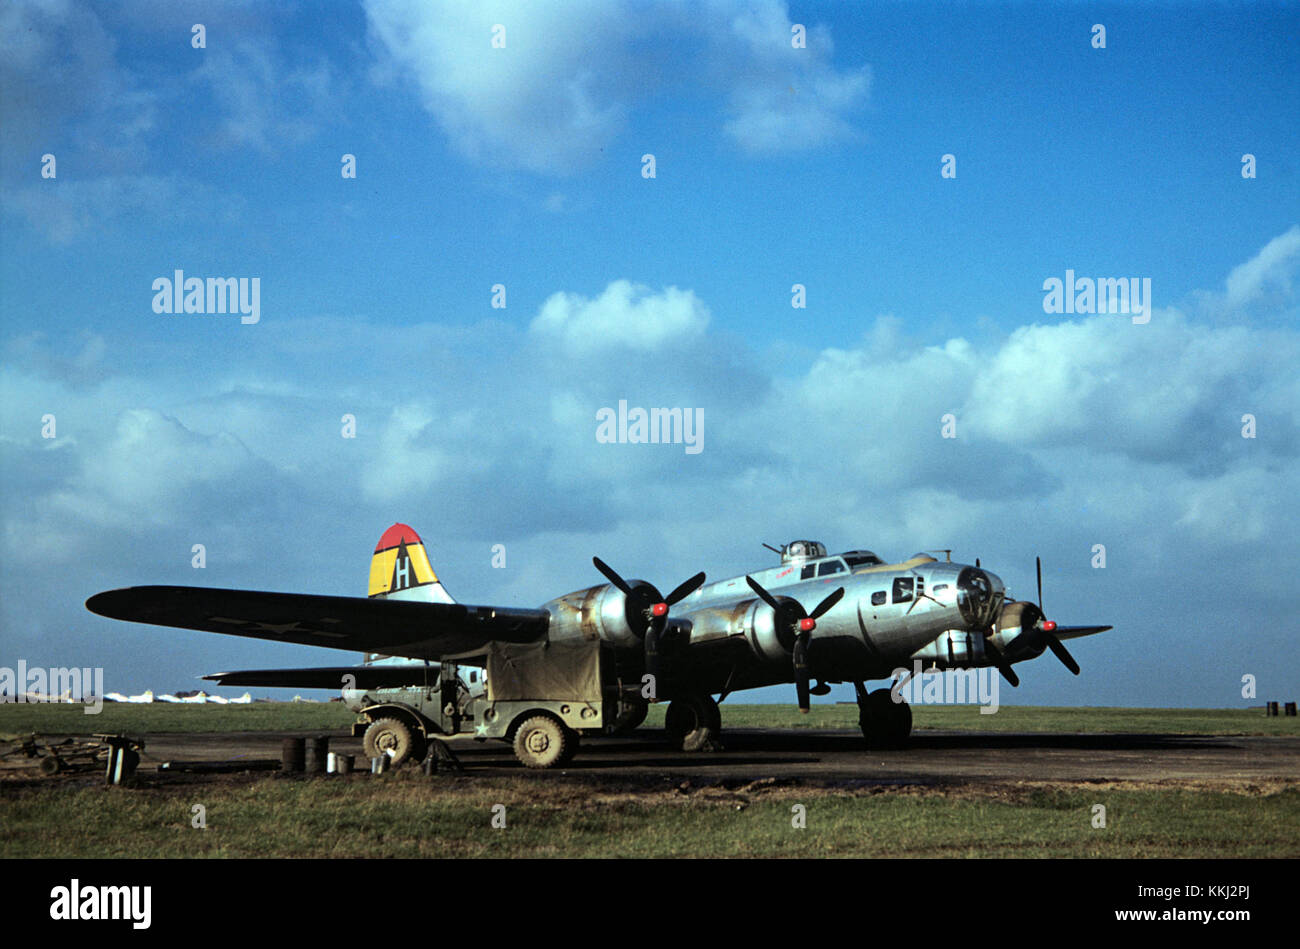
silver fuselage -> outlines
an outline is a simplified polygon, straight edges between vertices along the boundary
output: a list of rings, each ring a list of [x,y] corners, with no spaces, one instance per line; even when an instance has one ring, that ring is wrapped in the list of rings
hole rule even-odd
[[[1002,579],[977,567],[918,555],[900,563],[850,567],[841,555],[799,559],[748,574],[779,600],[790,597],[809,611],[840,586],[846,595],[816,622],[807,650],[812,675],[825,682],[862,681],[885,678],[919,658],[926,668],[961,668],[992,665],[984,650],[986,635],[1014,661],[1039,655],[1042,645],[1031,646],[1023,634],[1040,616],[1033,604],[1007,603]],[[791,658],[793,638],[789,631],[775,628],[773,609],[755,596],[743,575],[706,584],[673,607],[668,625],[690,658],[678,667],[679,687],[714,693],[793,681]],[[604,584],[573,592],[544,604],[551,614],[550,639],[602,638],[620,650],[620,667],[636,672],[644,644],[627,620],[625,596],[612,585]]]

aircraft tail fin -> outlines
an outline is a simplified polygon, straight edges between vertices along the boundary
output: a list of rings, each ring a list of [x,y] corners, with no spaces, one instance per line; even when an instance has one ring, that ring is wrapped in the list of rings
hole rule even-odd
[[[368,596],[372,598],[384,598],[450,604],[455,602],[435,575],[427,556],[423,542],[413,528],[397,522],[385,531],[376,547],[371,561]]]
[[[368,597],[448,604],[455,603],[435,574],[430,563],[423,543],[418,534],[406,524],[396,522],[384,532],[375,548],[370,567]],[[376,654],[366,654],[367,664],[383,657]]]

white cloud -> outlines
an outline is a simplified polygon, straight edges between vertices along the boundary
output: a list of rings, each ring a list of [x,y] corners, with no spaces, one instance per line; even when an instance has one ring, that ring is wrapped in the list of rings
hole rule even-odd
[[[1294,332],[1192,323],[1176,309],[1157,310],[1147,325],[1112,316],[1096,316],[1078,321],[1021,327],[984,360],[965,410],[978,435],[1024,446],[1072,446],[1095,451],[1122,453],[1135,460],[1174,463],[1191,467],[1214,462],[1239,435],[1241,414],[1249,412],[1268,417],[1284,432],[1300,427],[1300,407],[1277,388],[1280,366],[1300,364],[1300,341]],[[1261,446],[1262,451],[1294,456],[1300,446],[1285,436]]]
[[[437,481],[458,466],[454,447],[449,451],[442,446],[450,446],[451,440],[430,407],[422,404],[405,404],[394,408],[380,429],[378,450],[368,453],[361,484],[364,496],[370,501],[388,504],[409,496],[426,494]]]
[[[178,178],[147,175],[105,175],[81,180],[74,179],[45,181],[7,191],[3,206],[8,212],[22,216],[30,226],[55,244],[65,244],[85,236],[109,221],[134,213],[145,219],[164,220],[174,214],[208,213],[203,198],[212,194],[210,188],[187,188]]]
[[[159,95],[143,87],[136,75],[118,61],[117,42],[99,17],[103,10],[74,0],[11,0],[0,6],[0,121],[6,132],[0,139],[0,166],[29,173],[33,160],[48,151],[64,157],[75,152],[84,178],[89,170],[112,175],[136,173],[148,159],[149,137],[157,122]]]
[[[407,0],[366,0],[370,29],[398,73],[413,76],[426,105],[459,150],[473,159],[554,175],[569,175],[594,161],[625,127],[628,114],[667,89],[701,90],[727,103],[722,131],[748,153],[809,149],[848,136],[852,130],[846,115],[865,101],[871,75],[866,67],[842,70],[832,66],[829,32],[812,25],[805,50],[791,48],[791,24],[785,4],[776,0],[756,3],[723,0],[692,9],[666,0],[583,0],[561,4],[455,2],[430,4]],[[505,27],[506,48],[492,48],[493,29]]]
[[[844,116],[864,104],[870,91],[871,73],[868,66],[838,71],[830,62],[833,51],[829,30],[805,23],[806,47],[796,49],[791,42],[793,24],[783,3],[770,3],[728,11],[725,4],[714,8],[745,55],[736,61],[729,98],[729,116],[723,130],[747,153],[801,151],[853,136],[855,130]]]
[[[13,0],[0,5],[0,162],[0,210],[24,220],[51,243],[64,244],[95,233],[131,214],[141,221],[164,222],[182,218],[193,224],[239,214],[242,197],[187,178],[170,166],[161,172],[151,171],[178,135],[268,153],[308,140],[329,112],[338,108],[338,82],[327,60],[287,65],[265,36],[265,26],[248,20],[237,5],[204,5],[204,18],[211,27],[221,20],[223,40],[202,51],[189,50],[188,24],[196,20],[193,10],[178,28],[147,25],[193,54],[201,65],[183,75],[163,68],[161,81],[120,61],[116,36],[122,32],[120,20],[146,21],[153,11],[143,7],[107,8],[71,0]],[[218,118],[210,130],[188,120],[179,132],[171,124],[177,114],[194,115],[192,98],[211,95]],[[57,178],[41,178],[46,153],[56,157]],[[169,10],[166,18],[185,17],[184,11]]]
[[[1295,329],[1208,325],[1162,309],[1145,326],[1109,316],[1028,326],[992,342],[914,340],[897,318],[879,319],[858,346],[823,350],[805,367],[763,358],[712,331],[705,303],[688,289],[650,290],[620,279],[593,297],[560,291],[547,300],[528,329],[490,320],[474,326],[380,326],[344,319],[271,324],[237,367],[198,377],[164,348],[136,367],[113,336],[75,340],[62,357],[23,337],[0,369],[0,476],[11,489],[0,498],[6,588],[23,591],[6,617],[54,614],[69,630],[84,618],[66,591],[72,565],[83,593],[128,582],[167,582],[344,592],[360,584],[368,544],[394,519],[420,529],[458,597],[527,606],[597,579],[586,560],[595,552],[627,571],[672,584],[687,567],[720,576],[754,566],[758,543],[812,535],[837,547],[866,546],[889,558],[940,545],[995,566],[1019,595],[1031,594],[1033,555],[1045,556],[1052,609],[1063,621],[1132,621],[1157,611],[1170,628],[1195,628],[1211,605],[1255,621],[1277,597],[1276,572],[1300,561],[1300,539],[1279,527],[1295,520],[1300,442],[1300,334]],[[594,411],[620,398],[642,405],[694,405],[705,409],[705,452],[688,457],[676,446],[599,444]],[[1231,562],[1232,589],[1200,591],[1171,579]],[[192,577],[187,552],[192,541],[209,543],[209,573]],[[509,543],[511,573],[492,576],[488,551],[493,542]],[[59,415],[59,441],[43,443],[37,422],[46,411]],[[1087,563],[1094,543],[1105,543],[1112,569],[1092,572]],[[1258,415],[1259,438],[1240,438],[1241,413]],[[342,412],[357,414],[358,438],[340,438]],[[958,439],[942,439],[940,417],[956,414]],[[76,373],[105,365],[114,370],[86,381]]]
[[[622,4],[598,0],[583,0],[562,4],[452,2],[433,4],[404,0],[366,0],[369,27],[398,67],[414,75],[427,106],[461,150],[472,157],[557,174],[570,173],[623,126],[622,95],[635,79],[618,69],[628,11]],[[499,24],[505,28],[505,48],[492,48],[493,29]]]
[[[105,520],[120,526],[122,522],[164,524],[177,522],[184,510],[194,503],[196,492],[227,487],[239,493],[269,486],[269,471],[237,438],[226,431],[207,436],[192,431],[175,419],[150,409],[132,409],[122,412],[109,439],[99,447],[81,473],[80,480],[86,492],[102,500],[102,510],[116,512]]]
[[[709,310],[693,292],[671,286],[658,293],[643,285],[620,279],[610,283],[598,297],[588,298],[575,293],[557,292],[546,300],[530,328],[537,336],[559,340],[569,352],[580,355],[604,349],[628,348],[649,351],[658,350],[675,341],[697,337],[704,332],[709,320]]]
[[[311,64],[287,65],[264,40],[241,39],[228,45],[217,45],[205,51],[201,65],[193,71],[192,78],[207,86],[222,116],[216,138],[218,144],[233,148],[252,147],[269,154],[311,139],[330,111],[338,107],[339,93],[333,71],[327,61],[320,59]]]
[[[1254,303],[1262,297],[1273,296],[1285,300],[1292,299],[1292,283],[1297,267],[1300,263],[1300,225],[1296,225],[1272,240],[1252,259],[1232,269],[1226,280],[1226,301],[1229,307],[1241,307]]]

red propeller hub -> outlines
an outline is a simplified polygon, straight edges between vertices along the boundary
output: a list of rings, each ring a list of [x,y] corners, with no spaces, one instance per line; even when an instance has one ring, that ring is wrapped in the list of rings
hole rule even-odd
[[[655,617],[663,617],[668,613],[669,607],[666,602],[660,602],[654,604],[651,609],[652,615]]]
[[[1045,631],[1050,632],[1054,632],[1057,628],[1057,622],[1048,620],[1043,622],[1042,627]]]
[[[816,621],[808,616],[800,620],[798,625],[801,632],[808,632],[813,630],[816,625]]]

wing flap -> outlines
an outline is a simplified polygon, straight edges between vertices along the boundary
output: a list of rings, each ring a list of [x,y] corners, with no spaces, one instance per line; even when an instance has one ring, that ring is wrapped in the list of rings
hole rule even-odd
[[[109,618],[285,642],[416,659],[436,660],[447,655],[472,651],[492,641],[528,643],[544,636],[549,624],[549,612],[538,609],[517,609],[470,605],[175,586],[139,586],[103,592],[89,598],[85,605],[90,611]]]

